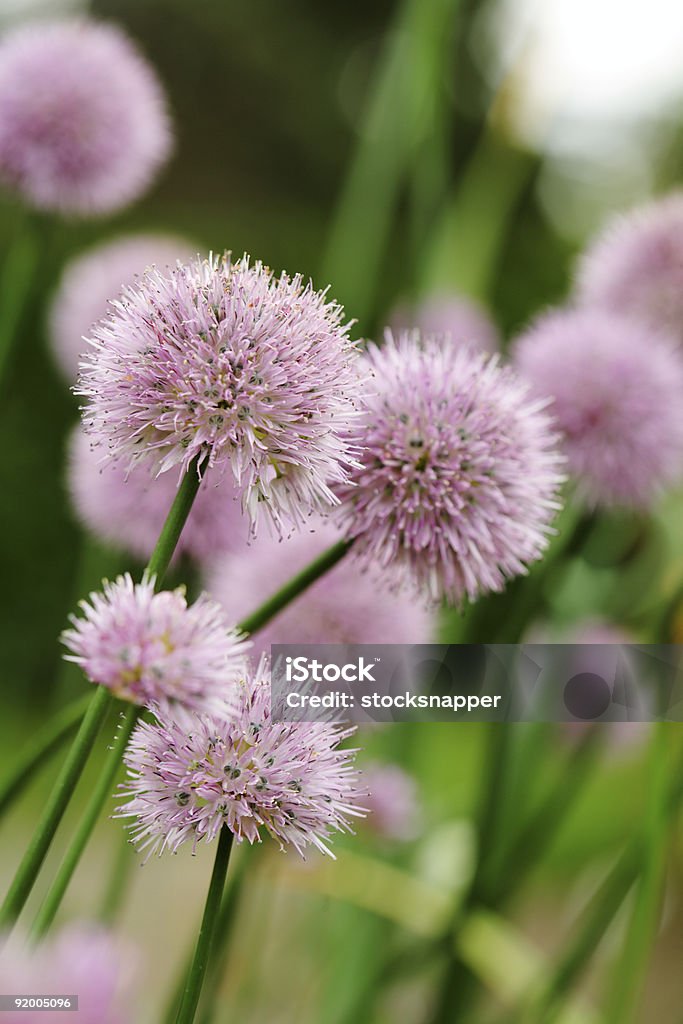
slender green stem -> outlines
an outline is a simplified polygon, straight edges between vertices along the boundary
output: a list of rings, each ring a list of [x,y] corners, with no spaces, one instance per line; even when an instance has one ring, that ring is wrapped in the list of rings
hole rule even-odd
[[[660,721],[653,729],[650,751],[650,781],[644,827],[644,866],[636,891],[635,903],[621,954],[615,966],[612,988],[605,1017],[606,1024],[626,1024],[635,1018],[639,1005],[639,998],[651,948],[659,922],[668,845],[667,836],[666,806],[668,767],[670,757],[669,744],[670,723]]]
[[[160,587],[173,555],[182,531],[188,517],[201,482],[200,471],[201,456],[197,456],[190,464],[181,482],[147,567],[147,572],[156,577],[157,588]]]
[[[221,830],[218,842],[218,847],[193,960],[187,979],[182,1001],[176,1019],[176,1024],[193,1024],[208,962],[224,889],[233,841],[233,834],[225,824]]]
[[[201,1020],[202,1024],[210,1024],[221,981],[224,976],[233,927],[241,898],[243,881],[248,865],[258,850],[243,843],[238,857],[230,876],[227,887],[224,893],[216,926],[203,991]],[[182,999],[187,977],[190,971],[194,952],[191,948],[188,952],[184,968],[179,974],[179,981],[173,990],[162,1018],[164,1024],[174,1024],[178,1007]]]
[[[0,814],[4,812],[20,794],[36,772],[76,727],[83,718],[93,695],[89,692],[59,710],[43,727],[38,730],[24,750],[19,753],[13,762],[12,768],[0,782]]]
[[[109,690],[99,685],[93,695],[81,726],[70,750],[27,850],[21,862],[0,910],[0,931],[8,929],[15,923],[25,904],[37,877],[53,838],[94,744],[106,713],[113,699]],[[148,573],[155,576],[156,586],[160,587],[200,484],[199,467],[201,458],[197,457],[190,465],[180,485],[147,568]]]
[[[108,752],[106,759],[91,795],[80,823],[71,839],[69,847],[37,916],[31,933],[34,940],[40,939],[50,927],[59,908],[64,895],[107,800],[110,796],[117,772],[120,768],[123,754],[139,714],[139,707],[130,704],[124,713],[113,743]]]
[[[238,625],[238,629],[245,633],[251,634],[261,628],[281,610],[335,565],[347,554],[353,542],[345,539],[334,544],[313,561],[298,574],[288,581],[285,585]]]
[[[540,992],[529,994],[515,1020],[529,1024],[552,1024],[567,992],[583,971],[637,878],[643,863],[645,849],[642,836],[635,836],[627,846],[587,906],[574,936],[563,953]],[[664,809],[665,820],[670,823],[678,811],[683,797],[683,758],[679,757],[670,776],[671,782],[666,797]]]
[[[0,381],[2,381],[9,367],[13,348],[22,314],[32,285],[34,269],[40,256],[40,244],[34,227],[27,220],[21,227],[10,248],[0,275]]]
[[[324,280],[335,282],[335,288],[342,301],[353,308],[362,324],[372,315],[381,263],[390,236],[393,215],[412,163],[435,131],[436,107],[452,50],[452,37],[461,0],[403,0],[397,7],[394,22],[385,37],[385,46],[360,129],[360,139],[352,160],[333,219],[321,273]]]
[[[35,832],[11,884],[0,911],[0,932],[8,929],[15,923],[25,904],[45,858],[52,840],[84,767],[113,698],[106,688],[98,686],[93,695],[80,728],[59,774]]]

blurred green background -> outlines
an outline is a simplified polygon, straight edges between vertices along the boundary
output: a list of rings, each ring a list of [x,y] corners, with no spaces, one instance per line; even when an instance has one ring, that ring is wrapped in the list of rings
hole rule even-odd
[[[363,337],[377,336],[396,302],[450,289],[485,302],[506,338],[568,292],[574,254],[607,213],[677,184],[683,153],[680,113],[683,73],[674,59],[669,77],[662,75],[663,55],[645,30],[680,54],[681,18],[675,4],[655,3],[641,25],[634,12],[606,19],[600,5],[548,3],[543,15],[526,2],[462,0],[235,2],[231,0],[104,0],[90,4],[90,13],[120,22],[140,42],[166,84],[177,132],[176,156],[150,195],[112,222],[37,224],[4,195],[0,204],[0,255],[20,232],[41,231],[41,260],[0,398],[3,445],[0,461],[0,677],[4,689],[0,762],[10,764],[19,736],[27,737],[50,710],[86,684],[59,669],[58,635],[78,597],[127,561],[84,540],[68,508],[63,484],[65,440],[78,408],[53,366],[45,341],[45,310],[67,257],[99,239],[133,230],[163,230],[188,236],[201,249],[247,251],[279,270],[300,271],[344,303]],[[413,843],[387,847],[368,836],[340,841],[338,865],[298,867],[270,850],[258,856],[238,909],[233,950],[222,986],[222,1020],[348,1024],[430,1021],[448,956],[444,945],[432,944],[472,866],[473,824],[490,727],[421,725],[388,728],[362,737],[369,755],[398,761],[416,776],[424,809],[421,833]],[[471,1014],[453,1020],[505,1021],[527,970],[550,963],[618,851],[641,824],[649,789],[647,731],[634,728],[626,743],[610,735],[575,803],[509,913],[474,921],[464,931],[467,963],[479,980]],[[609,518],[546,596],[543,616],[558,625],[593,616],[608,617],[641,632],[661,612],[683,576],[680,496],[673,495],[647,526],[627,515]],[[201,854],[150,864],[133,879],[120,927],[145,950],[144,1020],[154,1020],[181,962],[199,912],[210,860]],[[550,729],[536,735],[521,725],[510,730],[513,752],[500,803],[508,835],[549,791],[559,803],[573,792],[572,743]],[[673,855],[664,914],[637,1020],[680,1023],[682,927],[680,835],[671,827],[665,841]],[[104,821],[85,860],[82,884],[68,892],[63,917],[95,912],[116,851],[120,825]],[[580,985],[575,1021],[601,1021],[591,1005],[609,983],[629,919],[622,911]],[[10,872],[51,776],[47,768],[4,826],[1,850]],[[3,3],[5,21],[84,6]],[[681,738],[673,725],[661,743],[670,757]],[[586,81],[572,89],[571,70],[583,57]],[[589,102],[594,62],[602,62],[595,99]],[[642,85],[636,104],[629,74]],[[643,68],[643,50],[657,60]]]

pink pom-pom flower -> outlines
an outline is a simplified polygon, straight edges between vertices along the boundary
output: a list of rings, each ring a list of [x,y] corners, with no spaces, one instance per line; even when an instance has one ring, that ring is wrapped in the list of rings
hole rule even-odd
[[[335,830],[350,831],[349,818],[364,814],[357,801],[360,794],[357,772],[352,763],[355,751],[339,746],[354,731],[325,723],[279,724],[271,720],[269,672],[263,660],[255,672],[241,681],[238,717],[230,720],[187,713],[160,717],[157,724],[142,722],[136,727],[125,756],[129,779],[122,786],[124,802],[115,816],[135,818],[131,826],[133,842],[149,856],[179,849],[182,844],[213,841],[225,823],[239,841],[260,842],[266,832],[284,849],[292,845],[301,855],[308,844],[332,856],[328,841]]]
[[[28,24],[9,31],[0,43],[0,181],[19,192],[26,202],[42,210],[87,216],[111,214],[137,199],[147,189],[170,154],[172,137],[163,91],[152,68],[125,34],[113,26],[85,20]]]
[[[551,410],[562,433],[570,471],[575,476],[586,499],[592,504],[648,507],[656,500],[663,488],[678,481],[683,470],[683,359],[669,339],[627,317],[600,310],[583,309],[554,312],[540,319],[514,345],[514,359],[519,370],[533,386],[536,394],[553,397]]]
[[[80,602],[82,616],[71,615],[71,627],[63,632],[61,640],[70,653],[64,657],[80,666],[89,680],[110,690],[116,697],[141,705],[159,704],[163,709],[180,706],[220,714],[230,712],[236,699],[237,681],[242,673],[247,645],[237,632],[227,626],[220,605],[203,594],[191,605],[187,604],[184,589],[155,592],[153,578],[147,577],[135,584],[127,573],[113,582],[104,581],[102,593],[90,593],[90,600]]]
[[[128,465],[147,458],[161,473],[172,468],[187,470],[195,458],[204,459],[203,468],[231,472],[252,522],[263,513],[279,531],[283,520],[300,522],[313,511],[326,511],[338,502],[331,487],[347,479],[348,469],[354,463],[352,447],[346,439],[355,412],[359,361],[340,307],[297,277],[276,276],[259,262],[251,265],[247,257],[234,264],[228,255],[222,258],[197,259],[166,274],[152,269],[113,305],[111,314],[92,331],[90,356],[83,362],[78,392],[87,398],[83,421],[93,440]]]
[[[374,375],[354,437],[363,448],[361,469],[352,473],[352,486],[343,489],[341,516],[356,553],[375,567],[382,567],[397,584],[405,582],[427,599],[457,602],[503,588],[507,579],[525,572],[527,565],[540,557],[546,547],[551,521],[557,508],[562,461],[556,449],[557,438],[542,401],[528,397],[528,388],[511,369],[499,367],[497,360],[465,348],[444,347],[438,339],[407,333],[395,340],[389,333],[382,349],[370,345],[367,358]]]

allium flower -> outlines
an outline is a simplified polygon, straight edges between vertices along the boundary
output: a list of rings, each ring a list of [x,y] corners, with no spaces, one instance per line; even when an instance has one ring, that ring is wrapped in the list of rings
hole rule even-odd
[[[176,476],[170,473],[153,476],[148,465],[142,464],[127,472],[119,462],[109,459],[104,460],[81,429],[77,428],[70,440],[67,483],[72,504],[82,525],[104,541],[127,550],[145,562],[152,552],[175,495],[178,483]],[[208,560],[225,551],[239,549],[247,542],[248,522],[244,516],[232,480],[227,477],[216,480],[209,474],[203,480],[177,547],[177,553],[185,553],[198,560]]]
[[[433,641],[433,620],[429,612],[404,595],[393,594],[383,589],[367,573],[361,573],[355,560],[345,559],[326,573],[286,607],[254,637],[254,652],[267,652],[273,643],[387,644],[396,643],[429,643]],[[301,533],[281,542],[265,536],[237,554],[229,554],[211,565],[206,576],[206,588],[221,602],[229,621],[241,621],[289,579],[340,538],[339,532],[330,525],[318,523],[315,533]]]
[[[205,594],[188,607],[183,588],[155,593],[153,579],[147,578],[136,584],[127,573],[112,583],[105,580],[102,593],[90,593],[90,602],[81,601],[82,617],[71,615],[72,628],[65,630],[61,639],[71,653],[65,657],[79,665],[90,680],[109,689],[118,697],[140,705],[159,704],[164,708],[179,705],[209,712],[224,712],[231,709],[237,694],[236,683],[243,669],[246,643],[226,626],[221,607]]]
[[[454,602],[502,589],[507,578],[520,573],[544,551],[557,501],[561,460],[554,448],[556,438],[542,401],[529,399],[526,387],[511,370],[501,368],[494,359],[465,348],[446,348],[436,339],[407,334],[395,341],[390,334],[382,350],[371,345],[367,354],[375,376],[357,432],[365,447],[362,469],[353,474],[354,486],[343,490],[342,518],[362,557],[388,570],[398,584],[404,580],[433,600],[445,597]]]
[[[576,290],[579,301],[584,305],[601,307],[638,320],[655,329],[664,331],[683,345],[683,192],[647,205],[614,220],[586,251],[579,265]]]
[[[421,811],[415,779],[397,764],[374,762],[363,765],[363,778],[367,791],[364,801],[368,814],[367,823],[368,827],[381,837],[390,840],[408,840],[414,838],[420,829]]]
[[[166,275],[152,269],[135,289],[127,289],[108,319],[99,323],[92,335],[93,353],[83,365],[79,391],[89,399],[84,416],[87,431],[129,463],[149,457],[161,472],[178,466],[186,470],[196,456],[207,455],[205,466],[232,470],[252,520],[261,508],[277,527],[283,516],[299,522],[310,510],[325,510],[337,502],[330,486],[344,480],[353,456],[344,436],[354,412],[358,358],[340,307],[297,277],[276,276],[259,262],[251,266],[247,257],[234,264],[228,255],[221,259],[196,260]]]
[[[152,68],[125,34],[110,25],[81,21],[27,24],[8,33],[0,44],[0,180],[19,191],[28,203],[38,208],[88,216],[108,214],[135,200],[146,190],[171,151],[171,134],[163,92]]]
[[[95,323],[107,314],[109,302],[118,297],[124,286],[132,284],[149,266],[174,267],[177,261],[191,258],[196,249],[186,240],[169,236],[140,234],[120,237],[90,249],[70,262],[64,271],[50,310],[50,338],[54,355],[67,380],[71,383],[76,379],[80,359],[87,347],[84,337]]]
[[[402,330],[416,328],[424,335],[437,335],[447,338],[456,344],[465,344],[477,349],[491,353],[497,352],[500,347],[500,339],[496,326],[483,308],[473,301],[461,295],[436,293],[414,308],[404,304],[397,307],[390,317],[390,325],[396,334]]]
[[[639,324],[618,315],[599,310],[558,311],[545,316],[516,343],[514,353],[517,366],[539,395],[553,396],[552,411],[562,432],[570,469],[580,483],[586,498],[594,504],[650,505],[664,486],[673,483],[683,470],[683,360],[671,342]]]
[[[135,972],[133,951],[128,949],[103,928],[84,923],[71,925],[44,940],[37,946],[30,946],[23,937],[12,936],[3,947],[0,962],[0,989],[5,993],[48,995],[58,994],[78,996],[78,1010],[71,1015],[82,1024],[128,1024],[137,1018],[132,1014]],[[16,1010],[11,1008],[2,1013],[3,1024],[41,1024],[67,1016],[69,1011],[36,1009]]]
[[[160,716],[159,724],[139,723],[135,730],[124,758],[128,769],[128,781],[121,786],[128,801],[115,814],[136,819],[131,828],[134,841],[148,856],[168,850],[175,852],[185,842],[213,841],[225,823],[239,840],[261,841],[261,830],[271,835],[283,849],[292,845],[301,855],[308,844],[332,856],[327,842],[333,830],[351,831],[348,818],[364,814],[357,804],[357,773],[352,763],[355,751],[338,747],[354,730],[321,723],[276,724],[271,721],[269,674],[266,661],[261,661],[252,679],[242,680],[240,706],[236,719],[228,720],[186,713],[172,717]]]

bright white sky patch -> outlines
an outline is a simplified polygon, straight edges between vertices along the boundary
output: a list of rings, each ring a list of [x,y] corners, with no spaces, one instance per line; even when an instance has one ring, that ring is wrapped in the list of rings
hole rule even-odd
[[[679,0],[503,0],[493,15],[495,32],[506,66],[515,65],[520,74],[520,111],[524,133],[538,136],[559,121],[633,120],[663,113],[677,97],[683,97],[683,2]]]

